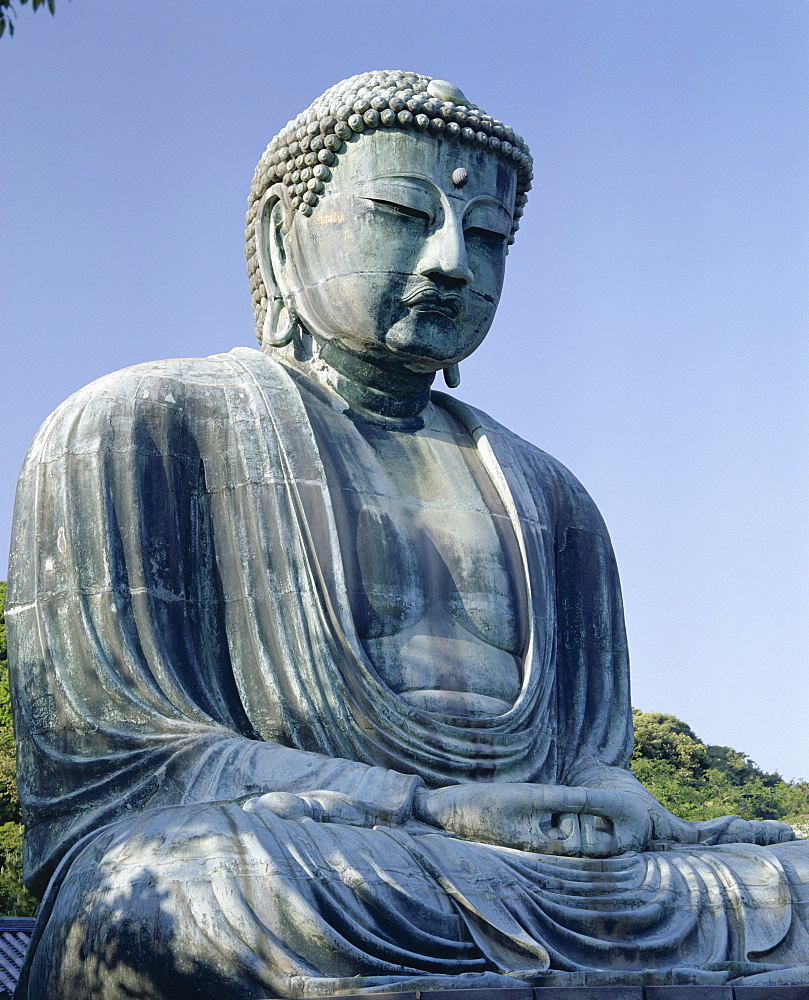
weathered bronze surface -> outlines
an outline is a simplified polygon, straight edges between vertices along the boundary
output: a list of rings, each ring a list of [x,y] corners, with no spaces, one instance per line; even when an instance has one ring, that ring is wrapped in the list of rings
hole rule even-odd
[[[526,985],[803,982],[809,957],[803,904],[809,882],[809,848],[780,823],[751,823],[732,817],[696,825],[671,816],[626,769],[632,745],[627,652],[617,571],[605,527],[587,492],[563,466],[480,411],[430,388],[438,371],[456,385],[459,366],[486,337],[499,301],[506,258],[530,184],[530,157],[520,137],[473,106],[453,84],[412,75],[370,74],[329,91],[271,144],[251,190],[247,252],[260,349],[141,365],[97,381],[68,400],[43,426],[27,458],[19,486],[7,614],[29,884],[44,900],[23,986],[32,998],[258,998]]]

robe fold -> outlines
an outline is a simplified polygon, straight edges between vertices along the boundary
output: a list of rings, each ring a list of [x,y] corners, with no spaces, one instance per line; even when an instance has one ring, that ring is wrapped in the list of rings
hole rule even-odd
[[[781,945],[780,965],[809,960],[802,920],[794,914],[805,852],[739,845],[594,860],[553,858],[457,840],[408,821],[414,789],[476,780],[570,784],[582,767],[626,767],[632,744],[627,654],[617,569],[602,518],[581,485],[562,465],[473,408],[436,392],[433,398],[465,426],[510,516],[522,558],[531,619],[521,694],[509,712],[489,719],[438,718],[408,705],[382,683],[354,630],[329,486],[300,392],[284,366],[258,351],[237,349],[227,355],[144,364],[101,379],[74,395],[45,422],[27,457],[18,487],[7,613],[20,788],[26,826],[24,865],[29,886],[40,896],[51,882],[29,963],[31,996],[176,997],[179,982],[210,983],[210,996],[297,996],[404,987],[419,982],[508,983],[553,969],[653,969],[760,960]],[[240,808],[246,798],[269,791],[303,793],[333,791],[373,805],[384,821],[372,829],[255,815]],[[111,919],[130,923],[116,935],[128,948],[111,957],[105,930]],[[110,962],[121,971],[119,987],[109,985]]]

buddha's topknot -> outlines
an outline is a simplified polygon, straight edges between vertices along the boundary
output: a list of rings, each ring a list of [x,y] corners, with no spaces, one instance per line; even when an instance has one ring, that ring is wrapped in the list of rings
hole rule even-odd
[[[508,162],[516,170],[517,184],[512,230],[508,242],[512,243],[531,187],[533,161],[526,142],[509,127],[491,117],[471,102],[452,84],[415,73],[399,71],[374,71],[353,76],[330,88],[272,139],[257,166],[248,200],[246,249],[257,335],[260,341],[267,308],[267,294],[258,265],[255,235],[256,208],[267,190],[278,181],[291,188],[293,209],[310,216],[348,140],[361,133],[379,129],[415,130],[484,148]]]

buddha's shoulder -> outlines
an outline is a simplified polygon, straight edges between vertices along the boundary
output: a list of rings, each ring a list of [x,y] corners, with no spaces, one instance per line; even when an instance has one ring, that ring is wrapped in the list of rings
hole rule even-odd
[[[161,401],[161,393],[166,392],[186,400],[255,382],[258,377],[263,382],[282,371],[281,366],[271,358],[256,350],[240,347],[226,353],[202,357],[177,358],[145,362],[124,368],[101,377],[85,386],[68,399],[63,405],[80,405],[94,399],[137,399]]]
[[[103,376],[80,389],[59,406],[40,428],[32,450],[41,450],[46,443],[51,447],[72,443],[72,447],[91,440],[97,448],[103,440],[130,435],[133,425],[179,424],[187,420],[222,422],[233,418],[239,407],[249,405],[245,400],[248,395],[259,393],[264,404],[277,405],[275,398],[294,390],[291,381],[277,362],[255,350],[238,348],[228,353],[197,358],[179,358],[140,363]]]
[[[65,401],[50,418],[67,419],[79,412],[105,413],[176,409],[186,407],[211,407],[228,406],[228,399],[248,387],[260,386],[263,393],[289,390],[292,382],[278,363],[258,351],[247,348],[237,348],[230,352],[204,357],[177,358],[140,363],[103,376],[80,389]]]
[[[527,478],[543,487],[572,493],[589,499],[589,495],[580,481],[562,462],[534,443],[524,438],[485,412],[444,393],[434,393],[434,398],[460,420],[474,437],[484,436],[489,439],[500,462],[513,462]]]

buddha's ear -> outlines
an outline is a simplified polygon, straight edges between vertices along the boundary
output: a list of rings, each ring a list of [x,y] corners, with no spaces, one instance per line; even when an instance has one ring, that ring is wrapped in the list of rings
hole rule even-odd
[[[288,258],[283,239],[292,222],[292,211],[286,187],[277,184],[270,188],[262,198],[257,210],[255,238],[259,268],[267,299],[267,305],[262,334],[262,346],[273,347],[283,346],[291,340],[295,330],[297,319],[288,297],[290,286],[288,271]]]

